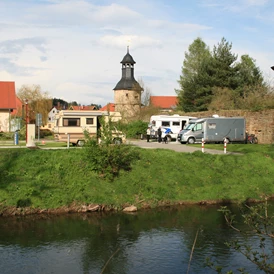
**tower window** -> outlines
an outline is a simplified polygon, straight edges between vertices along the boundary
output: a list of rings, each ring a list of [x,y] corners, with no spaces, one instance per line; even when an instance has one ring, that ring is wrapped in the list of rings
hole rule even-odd
[[[128,93],[126,93],[126,97],[128,97]]]

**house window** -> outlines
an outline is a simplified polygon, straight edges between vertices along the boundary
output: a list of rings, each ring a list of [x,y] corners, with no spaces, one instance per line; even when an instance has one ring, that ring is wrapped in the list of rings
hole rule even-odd
[[[86,118],[86,124],[89,125],[93,125],[94,123],[94,118]]]
[[[69,126],[73,127],[76,126],[80,126],[80,118],[63,118],[63,126]]]

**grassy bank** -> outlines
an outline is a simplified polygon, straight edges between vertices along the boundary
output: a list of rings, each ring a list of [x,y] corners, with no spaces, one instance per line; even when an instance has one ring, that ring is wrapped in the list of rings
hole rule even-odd
[[[93,204],[98,204],[120,209],[126,205],[135,205],[139,207],[149,206],[153,207],[162,204],[173,204],[182,202],[193,203],[204,201],[228,200],[235,201],[242,201],[248,199],[259,199],[266,195],[274,195],[274,148],[270,145],[231,145],[230,150],[242,152],[244,155],[220,155],[204,154],[199,151],[191,154],[187,153],[182,153],[161,149],[149,150],[138,148],[131,148],[138,150],[140,154],[140,159],[133,163],[131,171],[122,171],[119,177],[110,182],[103,179],[91,171],[87,163],[84,159],[82,149],[56,150],[0,149],[0,214],[9,208],[53,209],[65,207],[72,205]]]

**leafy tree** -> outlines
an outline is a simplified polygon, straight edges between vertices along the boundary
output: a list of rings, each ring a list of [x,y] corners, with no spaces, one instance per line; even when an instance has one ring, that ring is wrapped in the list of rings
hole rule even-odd
[[[259,204],[251,206],[244,204],[240,209],[242,213],[241,216],[244,222],[247,226],[247,230],[241,230],[237,227],[237,223],[235,220],[235,215],[225,206],[220,209],[221,212],[223,212],[227,225],[232,229],[243,235],[248,237],[253,236],[258,240],[256,250],[254,247],[255,243],[251,246],[248,242],[246,243],[242,241],[234,240],[225,244],[230,248],[233,249],[246,257],[250,261],[257,266],[258,269],[266,273],[274,273],[274,252],[268,249],[267,246],[268,244],[272,245],[274,237],[274,229],[273,216],[269,215],[268,208],[267,197],[264,203]],[[207,266],[213,269],[218,273],[222,273],[222,266],[215,266],[208,257],[207,262]],[[241,273],[247,273],[244,268],[240,268],[237,270]],[[233,273],[232,271],[227,273]]]
[[[77,106],[81,104],[79,104],[75,101],[72,101],[67,104],[70,106]]]
[[[28,102],[28,110],[29,122],[34,123],[36,118],[36,113],[41,113],[42,115],[42,120],[43,124],[46,124],[48,119],[48,114],[50,110],[52,107],[52,100],[49,95],[48,92],[44,92],[42,91],[40,86],[38,85],[34,85],[30,86],[26,85],[23,85],[19,90],[17,93],[18,98],[23,102],[29,101]],[[25,115],[27,114],[23,114],[23,116]]]
[[[179,100],[178,108],[187,112],[194,111],[202,111],[210,109],[218,110],[219,109],[226,109],[245,108],[246,103],[249,102],[249,109],[260,109],[265,97],[270,97],[269,93],[260,70],[256,65],[255,60],[247,55],[241,56],[240,61],[236,63],[237,55],[232,53],[232,43],[227,42],[225,38],[222,38],[220,43],[213,47],[212,53],[204,42],[198,37],[189,47],[189,51],[185,53],[185,57],[179,82],[181,88],[175,92],[177,92]],[[260,106],[253,105],[256,98]],[[273,104],[266,104],[269,106]]]
[[[67,109],[69,104],[68,102],[63,100],[64,99],[57,98],[53,98],[53,102],[52,105],[58,108],[63,109]]]
[[[178,96],[178,109],[181,109],[185,111],[191,111],[204,110],[200,108],[201,103],[196,99],[199,99],[199,95],[205,94],[208,92],[204,89],[208,86],[207,77],[203,78],[203,76],[207,76],[206,69],[209,61],[211,57],[210,52],[208,47],[201,38],[197,38],[189,47],[187,52],[185,54],[185,58],[182,69],[182,74],[179,81],[180,89],[175,90]]]
[[[255,89],[253,88],[261,88],[262,94],[263,95],[267,92],[266,85],[264,82],[264,79],[262,73],[255,63],[255,60],[248,55],[242,55],[241,58],[240,62],[238,62],[235,66],[235,67],[237,73],[236,77],[237,83],[237,90],[240,96],[243,97],[247,97],[251,91]]]

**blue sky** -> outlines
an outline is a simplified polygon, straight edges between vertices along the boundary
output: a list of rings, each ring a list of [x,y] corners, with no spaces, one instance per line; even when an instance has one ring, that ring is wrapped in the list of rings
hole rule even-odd
[[[136,62],[135,67],[135,80],[142,80],[152,95],[175,95],[174,89],[178,88],[177,81],[181,73],[181,69],[188,46],[199,36],[211,49],[220,42],[223,37],[232,44],[232,52],[239,55],[248,54],[256,60],[256,64],[260,67],[268,83],[273,85],[274,73],[270,68],[274,63],[274,0],[140,0],[136,1],[118,0],[0,0],[0,81],[14,81],[18,90],[23,85],[40,85],[43,91],[48,91],[51,96],[68,101],[76,101],[84,105],[93,103],[104,105],[114,100],[113,89],[121,77],[121,61],[126,52],[127,45],[129,45],[131,54]]]

